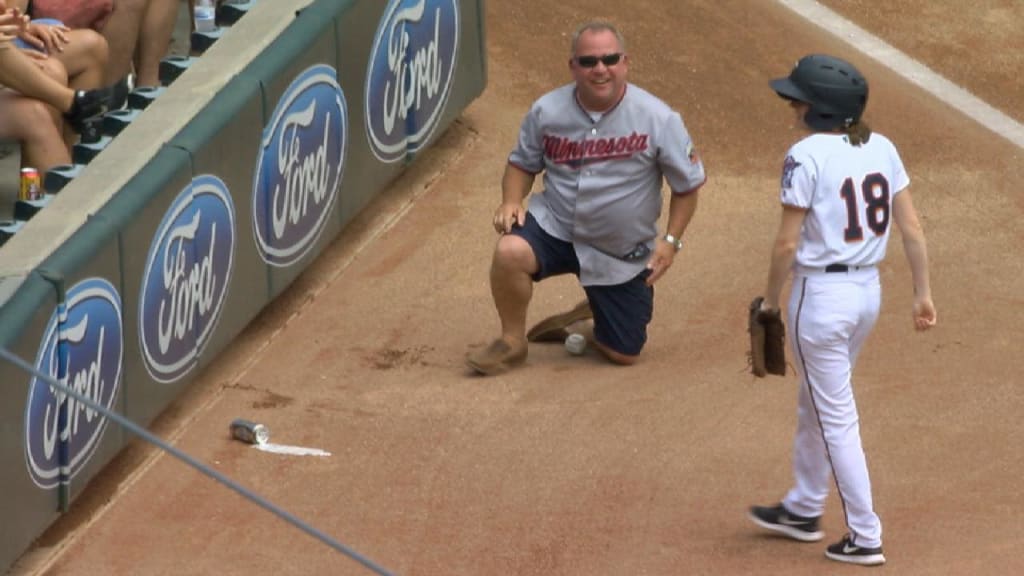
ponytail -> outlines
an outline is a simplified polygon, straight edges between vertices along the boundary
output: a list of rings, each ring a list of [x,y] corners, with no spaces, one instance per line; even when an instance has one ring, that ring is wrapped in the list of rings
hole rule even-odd
[[[850,144],[854,146],[859,146],[868,142],[872,132],[870,126],[861,119],[846,126],[841,129],[846,136]]]

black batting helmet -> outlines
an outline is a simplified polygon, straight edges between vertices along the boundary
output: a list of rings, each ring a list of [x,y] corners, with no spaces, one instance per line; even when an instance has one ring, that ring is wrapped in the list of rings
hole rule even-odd
[[[848,126],[859,121],[866,106],[868,95],[868,84],[862,74],[850,63],[832,56],[815,54],[806,56],[800,59],[787,77],[775,79],[770,82],[772,89],[781,97],[806,103],[811,106],[803,120],[814,130],[830,131]]]

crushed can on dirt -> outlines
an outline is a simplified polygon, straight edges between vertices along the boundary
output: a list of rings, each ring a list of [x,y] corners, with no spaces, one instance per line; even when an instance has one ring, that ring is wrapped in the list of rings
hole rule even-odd
[[[267,443],[269,439],[269,430],[265,425],[256,423],[245,419],[235,419],[230,426],[231,433],[234,438],[243,442],[262,445]]]

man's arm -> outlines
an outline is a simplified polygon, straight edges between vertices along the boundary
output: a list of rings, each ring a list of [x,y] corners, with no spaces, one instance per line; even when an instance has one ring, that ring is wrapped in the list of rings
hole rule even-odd
[[[681,245],[682,238],[696,210],[698,203],[698,189],[683,193],[672,193],[669,205],[669,213],[667,225],[667,235],[672,237],[673,243],[663,236],[656,240],[653,253],[646,267],[651,271],[646,280],[647,285],[653,285],[673,264],[675,255],[678,250],[677,245]]]
[[[670,200],[669,207],[669,214],[667,224],[667,234],[672,236],[677,239],[682,239],[685,232],[697,208],[698,202],[698,190],[694,190],[689,192],[681,194],[673,193]]]
[[[502,180],[502,202],[495,211],[493,223],[496,231],[500,234],[509,233],[514,226],[524,226],[526,211],[523,202],[532,189],[536,176],[511,163],[507,163]]]

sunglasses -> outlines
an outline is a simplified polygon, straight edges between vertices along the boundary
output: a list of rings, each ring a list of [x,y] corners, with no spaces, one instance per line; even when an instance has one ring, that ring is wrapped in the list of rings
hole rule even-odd
[[[597,66],[598,62],[602,63],[607,67],[613,66],[619,63],[624,54],[621,53],[614,53],[601,56],[580,56],[575,58],[578,65],[584,68],[593,68]]]

